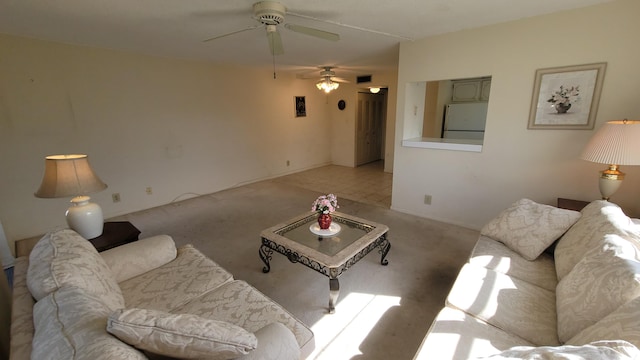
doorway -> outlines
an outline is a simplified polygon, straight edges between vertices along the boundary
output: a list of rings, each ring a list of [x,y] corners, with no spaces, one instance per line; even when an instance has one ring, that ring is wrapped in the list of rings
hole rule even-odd
[[[384,147],[387,98],[386,91],[382,91],[377,94],[366,92],[358,92],[357,102],[356,127],[356,167],[376,161],[380,160],[384,160]]]

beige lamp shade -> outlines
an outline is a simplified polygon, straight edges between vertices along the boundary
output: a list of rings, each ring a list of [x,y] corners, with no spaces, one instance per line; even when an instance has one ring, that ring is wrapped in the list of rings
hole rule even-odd
[[[35,197],[47,198],[74,197],[70,200],[73,205],[66,211],[66,218],[68,226],[86,239],[92,239],[101,235],[103,230],[103,213],[99,205],[89,202],[90,198],[87,194],[103,190],[108,186],[100,180],[89,164],[87,155],[54,155],[45,157],[45,172],[39,190],[35,193]]]
[[[45,172],[39,189],[35,194],[36,197],[45,198],[56,198],[83,195],[100,191],[105,189],[108,186],[100,180],[89,164],[87,155],[54,155],[45,157]]]
[[[619,188],[624,178],[625,174],[619,170],[619,165],[640,165],[640,121],[634,120],[616,120],[605,123],[590,140],[583,151],[580,157],[585,160],[609,165],[608,169],[601,171],[599,182],[600,191],[603,199],[608,200],[611,195]]]
[[[616,120],[605,123],[589,141],[582,153],[581,158],[593,162],[605,164],[626,165],[640,165],[640,121],[636,120]]]

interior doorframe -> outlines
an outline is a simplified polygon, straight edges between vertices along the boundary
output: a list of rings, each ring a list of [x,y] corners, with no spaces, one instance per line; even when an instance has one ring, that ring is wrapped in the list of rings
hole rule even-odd
[[[381,111],[381,117],[382,121],[381,128],[381,143],[380,158],[383,162],[385,161],[386,147],[387,120],[388,98],[388,89],[382,88],[378,94],[383,96],[383,105]],[[358,94],[361,93],[365,93],[370,94],[369,88],[363,88],[357,90],[355,98],[356,98],[355,120],[354,123],[354,142],[353,165],[354,168],[359,166],[358,163],[358,123],[360,108],[357,104]]]

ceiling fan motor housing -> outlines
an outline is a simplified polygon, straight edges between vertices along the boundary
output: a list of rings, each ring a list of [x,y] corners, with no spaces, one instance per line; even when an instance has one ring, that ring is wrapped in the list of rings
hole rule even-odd
[[[286,13],[286,7],[279,2],[271,1],[261,1],[253,5],[253,9],[255,18],[263,24],[266,25],[279,25],[284,21],[284,17]]]
[[[321,71],[320,74],[321,76],[326,77],[330,77],[335,76],[335,72],[330,69],[332,68],[328,67],[325,67],[325,70]]]

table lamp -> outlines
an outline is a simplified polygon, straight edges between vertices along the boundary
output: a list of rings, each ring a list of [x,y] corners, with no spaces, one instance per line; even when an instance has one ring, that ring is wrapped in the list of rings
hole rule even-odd
[[[599,187],[603,199],[608,200],[620,186],[625,175],[619,169],[619,165],[640,165],[640,121],[636,120],[625,120],[607,121],[596,133],[590,140],[584,149],[580,157],[585,160],[598,163],[608,164],[609,168],[600,172]]]
[[[87,194],[97,192],[107,188],[106,184],[101,181],[90,166],[87,155],[54,155],[45,157],[45,172],[39,189],[34,195],[40,198],[49,198],[74,197],[70,200],[73,205],[66,211],[66,219],[69,227],[86,239],[92,239],[101,235],[103,230],[103,213],[99,205],[89,202],[90,198]]]

